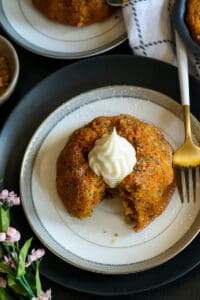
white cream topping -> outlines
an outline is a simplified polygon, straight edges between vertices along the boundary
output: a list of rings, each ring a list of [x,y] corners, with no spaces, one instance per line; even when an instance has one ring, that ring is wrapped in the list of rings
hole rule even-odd
[[[96,140],[95,144],[93,148],[89,153],[88,157],[89,161],[89,165],[96,175],[100,176],[101,175],[106,183],[107,183],[109,187],[113,188],[124,178],[132,172],[134,167],[136,163],[136,153],[135,149],[130,142],[128,142],[125,138],[118,135],[114,127],[112,134],[102,136],[100,139]]]

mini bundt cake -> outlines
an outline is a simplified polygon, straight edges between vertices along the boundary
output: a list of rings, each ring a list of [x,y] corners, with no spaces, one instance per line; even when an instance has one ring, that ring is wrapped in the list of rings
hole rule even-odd
[[[200,1],[198,0],[187,0],[186,19],[187,24],[190,31],[193,39],[199,44],[200,44]]]
[[[93,209],[103,198],[109,190],[108,186],[104,181],[102,176],[97,176],[89,166],[88,155],[97,140],[106,134],[111,134],[115,126],[118,135],[127,139],[134,147],[136,151],[137,162],[132,172],[117,184],[115,189],[119,192],[124,208],[126,222],[132,224],[135,231],[139,231],[164,211],[174,191],[175,186],[174,181],[174,175],[172,163],[173,150],[159,130],[155,126],[146,123],[130,115],[119,115],[112,117],[99,117],[95,119],[88,124],[72,133],[64,148],[59,155],[57,162],[57,168],[56,181],[57,191],[68,211],[73,216],[82,219],[91,216]]]
[[[56,22],[73,26],[77,26],[79,27],[92,24],[97,22],[102,21],[110,16],[116,8],[109,6],[104,0],[32,0],[35,7],[41,12],[49,19]]]

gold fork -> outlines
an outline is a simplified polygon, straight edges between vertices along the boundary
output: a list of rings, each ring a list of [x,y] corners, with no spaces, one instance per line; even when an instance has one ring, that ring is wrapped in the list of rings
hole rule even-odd
[[[190,104],[189,91],[188,68],[188,63],[186,50],[184,45],[177,32],[176,33],[176,48],[178,65],[179,81],[181,94],[181,98],[184,116],[185,136],[185,140],[183,145],[179,149],[175,151],[173,158],[173,163],[177,181],[177,184],[180,196],[181,202],[184,202],[185,200],[190,201],[190,199],[196,200],[199,187],[200,183],[199,184],[200,177],[199,173],[200,159],[200,148],[194,144],[192,138],[190,116]]]

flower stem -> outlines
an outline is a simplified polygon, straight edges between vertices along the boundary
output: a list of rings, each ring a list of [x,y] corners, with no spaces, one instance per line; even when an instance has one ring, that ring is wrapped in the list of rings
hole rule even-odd
[[[30,296],[32,300],[33,296],[34,298],[35,296],[29,284],[24,276],[20,277],[18,279],[20,283],[24,288],[28,294],[29,298]]]

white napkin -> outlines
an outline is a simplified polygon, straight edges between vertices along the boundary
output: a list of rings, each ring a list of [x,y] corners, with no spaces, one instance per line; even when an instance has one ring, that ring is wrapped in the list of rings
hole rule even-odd
[[[123,13],[128,35],[129,41],[130,46],[135,54],[149,57],[160,60],[177,66],[176,60],[174,36],[174,28],[172,24],[171,16],[174,3],[174,0],[131,0],[123,7]],[[188,52],[190,74],[199,79],[200,79],[200,57],[194,55]]]

